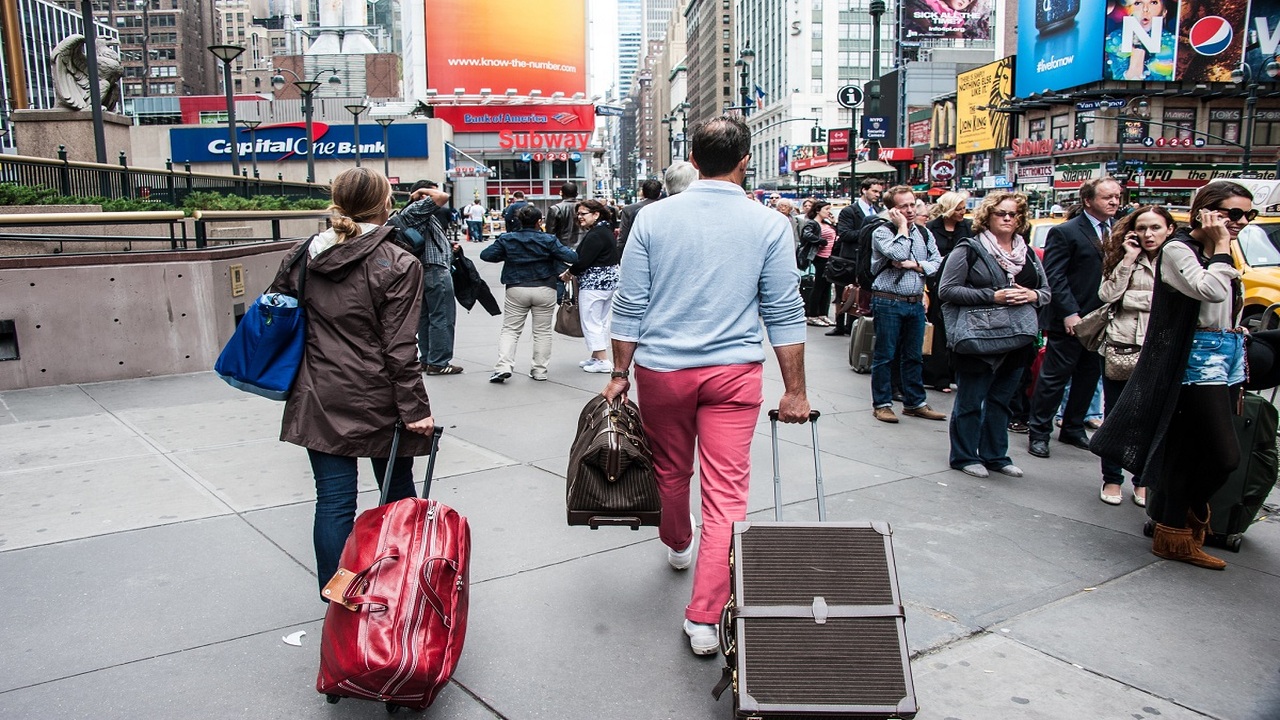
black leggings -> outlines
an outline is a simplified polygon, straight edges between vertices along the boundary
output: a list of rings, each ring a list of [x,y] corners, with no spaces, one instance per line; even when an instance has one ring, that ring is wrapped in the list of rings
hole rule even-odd
[[[811,291],[805,300],[806,310],[806,317],[819,317],[828,315],[831,311],[831,283],[825,279],[824,275],[828,258],[815,257],[812,264],[815,272],[814,283]]]
[[[1168,431],[1163,472],[1150,502],[1149,515],[1161,524],[1175,528],[1187,528],[1186,513],[1192,508],[1199,517],[1211,497],[1226,481],[1239,464],[1242,455],[1232,419],[1242,389],[1238,386],[1214,385],[1184,385],[1181,389],[1176,409]]]

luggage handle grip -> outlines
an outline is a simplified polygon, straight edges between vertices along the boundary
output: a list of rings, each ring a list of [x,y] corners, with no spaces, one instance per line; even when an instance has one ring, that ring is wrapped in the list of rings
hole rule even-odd
[[[815,422],[820,418],[821,414],[818,410],[811,410],[809,414],[808,422]],[[779,411],[776,409],[772,409],[768,411],[768,416],[771,421],[779,421]]]
[[[385,597],[365,594],[356,594],[365,584],[365,578],[377,565],[387,560],[398,560],[401,552],[395,547],[389,547],[386,554],[373,561],[368,567],[354,575],[342,593],[340,604],[353,611],[362,605],[381,606],[372,608],[371,611],[379,612],[387,610],[389,606],[388,601]]]
[[[453,571],[456,579],[459,572],[458,563],[445,556],[431,556],[424,561],[422,572],[422,587],[430,605],[440,618],[446,628],[451,628],[451,619],[445,611],[444,603],[431,585],[429,572],[431,564],[436,561],[444,561]]]
[[[387,504],[389,496],[392,477],[397,458],[401,431],[404,427],[403,421],[398,419],[394,425],[392,442],[383,476],[380,493],[379,506]],[[439,442],[444,430],[438,425],[436,425],[431,436],[431,447],[428,459],[428,465],[423,487],[422,498],[428,499],[433,476]]]

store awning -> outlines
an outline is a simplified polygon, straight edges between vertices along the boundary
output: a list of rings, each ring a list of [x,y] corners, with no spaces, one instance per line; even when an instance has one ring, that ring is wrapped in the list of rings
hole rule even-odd
[[[815,179],[836,179],[841,176],[851,175],[851,163],[843,162],[803,171],[800,173],[803,177]],[[859,176],[876,175],[896,175],[897,169],[885,163],[877,161],[859,161],[856,168]]]

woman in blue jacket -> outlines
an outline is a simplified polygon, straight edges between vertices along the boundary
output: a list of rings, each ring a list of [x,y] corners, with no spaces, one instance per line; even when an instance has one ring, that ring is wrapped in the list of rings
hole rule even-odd
[[[493,244],[482,251],[479,258],[488,262],[504,262],[500,280],[505,284],[504,320],[499,345],[499,357],[490,379],[490,383],[502,383],[512,375],[516,347],[527,317],[532,314],[533,355],[529,375],[533,380],[546,381],[548,376],[547,366],[551,355],[554,315],[557,302],[557,280],[566,267],[579,261],[577,254],[553,236],[537,229],[543,215],[535,205],[524,205],[517,210],[515,217],[522,229],[500,235]]]

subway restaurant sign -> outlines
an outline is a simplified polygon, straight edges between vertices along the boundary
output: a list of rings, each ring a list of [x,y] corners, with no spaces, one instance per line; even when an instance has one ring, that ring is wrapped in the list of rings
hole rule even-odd
[[[1240,167],[1206,164],[1156,164],[1148,163],[1143,174],[1135,176],[1136,184],[1141,187],[1149,189],[1196,189],[1215,179],[1239,179],[1242,172]],[[1277,176],[1275,166],[1251,167],[1251,171],[1259,180],[1275,180]]]

